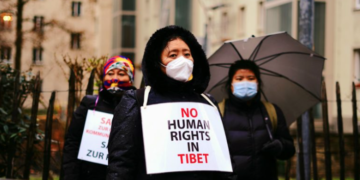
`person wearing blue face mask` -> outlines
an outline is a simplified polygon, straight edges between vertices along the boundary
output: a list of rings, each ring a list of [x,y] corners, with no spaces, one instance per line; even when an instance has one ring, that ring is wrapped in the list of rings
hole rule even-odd
[[[252,99],[257,93],[257,88],[258,84],[255,82],[253,82],[245,80],[246,81],[235,82],[232,84],[233,92],[234,96],[245,101]],[[251,70],[242,69],[240,73],[247,73]]]
[[[261,180],[265,179],[270,180],[277,180],[277,159],[284,160],[291,158],[295,154],[295,149],[292,138],[289,133],[285,118],[280,108],[273,104],[261,101],[261,89],[262,81],[260,77],[260,71],[258,66],[252,61],[244,60],[240,60],[231,65],[228,75],[228,80],[226,86],[228,94],[228,98],[218,105],[223,116],[223,122],[227,135],[230,153],[232,157],[233,163],[234,179],[238,180],[243,179]]]

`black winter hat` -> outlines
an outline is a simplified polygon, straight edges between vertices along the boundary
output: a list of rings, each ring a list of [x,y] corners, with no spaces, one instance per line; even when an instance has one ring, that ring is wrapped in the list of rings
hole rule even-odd
[[[142,70],[145,82],[145,85],[149,85],[158,91],[166,92],[170,90],[180,90],[189,89],[194,90],[199,93],[204,92],[208,84],[210,77],[209,65],[205,54],[201,46],[197,40],[191,32],[183,28],[178,26],[173,25],[171,26],[167,26],[156,31],[150,38],[146,46],[142,61]],[[192,56],[194,60],[193,79],[188,82],[180,82],[172,79],[162,72],[160,63],[161,61],[161,56],[162,52],[167,45],[169,41],[177,39],[178,37],[185,42],[189,46]]]

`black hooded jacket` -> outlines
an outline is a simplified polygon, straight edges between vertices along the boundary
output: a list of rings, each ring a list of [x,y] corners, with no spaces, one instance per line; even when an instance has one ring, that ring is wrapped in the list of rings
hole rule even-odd
[[[113,114],[116,106],[119,102],[122,96],[121,94],[115,96],[111,94],[106,90],[102,90],[99,95],[98,103],[96,104],[97,95],[88,95],[83,98],[80,105],[76,110],[73,115],[69,128],[66,135],[64,149],[63,160],[64,180],[80,180],[84,179],[89,180],[97,180],[106,179],[106,172],[107,166],[90,162],[77,159],[87,114],[88,110],[94,110],[103,112]]]
[[[151,86],[151,89],[148,100],[148,105],[161,103],[174,102],[197,102],[209,104],[201,95],[206,88],[210,77],[208,62],[204,53],[194,36],[188,31],[182,28],[175,26],[170,26],[156,31],[147,43],[142,62],[142,69],[145,80],[145,84]],[[141,121],[140,108],[141,104],[136,100],[136,91],[128,91],[124,96],[120,103],[116,108],[113,121],[108,148],[109,152],[109,162],[107,180],[190,180],[212,180],[217,179],[218,172],[199,172],[201,171],[189,172],[165,173],[161,174],[147,175],[146,171],[144,151]],[[160,70],[161,54],[163,48],[169,40],[173,40],[176,37],[180,37],[189,47],[194,60],[193,79],[186,83],[177,81],[170,78]],[[217,102],[211,98],[214,103]]]
[[[278,106],[274,105],[277,116],[277,126],[276,131],[272,133],[275,139],[280,140],[283,148],[276,158],[275,156],[262,152],[263,145],[271,140],[266,127],[264,119],[265,117],[269,118],[268,114],[258,95],[253,100],[251,104],[247,104],[246,102],[242,101],[231,94],[229,94],[229,98],[225,103],[225,108],[223,120],[224,126],[227,132],[230,152],[233,159],[233,168],[234,172],[237,176],[236,180],[250,179],[255,180],[278,180],[277,176],[276,159],[284,160],[293,156],[295,152],[295,149],[292,138],[289,133],[283,113]],[[269,124],[272,129],[271,122]]]

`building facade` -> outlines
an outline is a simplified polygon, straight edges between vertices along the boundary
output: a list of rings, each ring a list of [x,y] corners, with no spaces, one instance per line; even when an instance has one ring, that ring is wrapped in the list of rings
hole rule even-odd
[[[110,9],[112,5],[110,0],[95,1],[93,0],[81,0],[77,1],[67,0],[30,0],[24,5],[23,12],[23,19],[22,28],[23,36],[21,66],[21,70],[24,71],[31,69],[33,73],[40,72],[42,80],[42,98],[46,105],[52,91],[57,90],[57,101],[62,106],[66,106],[67,102],[69,69],[63,59],[65,58],[74,62],[76,59],[79,63],[85,58],[89,58],[110,55],[110,45],[101,42],[106,42],[106,38],[111,39],[111,36],[107,32],[110,28],[105,26],[105,33],[103,24],[111,15]],[[0,1],[0,50],[1,63],[7,63],[14,66],[15,51],[16,21],[17,8],[15,0]],[[98,17],[107,17],[105,20]]]

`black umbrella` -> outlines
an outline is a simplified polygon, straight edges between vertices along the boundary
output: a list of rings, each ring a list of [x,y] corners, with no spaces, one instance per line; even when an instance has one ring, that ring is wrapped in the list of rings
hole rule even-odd
[[[246,39],[226,42],[209,58],[211,77],[208,87],[206,91],[215,97],[218,103],[228,96],[224,85],[227,80],[228,69],[236,60],[247,60],[254,61],[260,68],[261,77],[263,82],[262,92],[262,99],[273,103],[277,105],[283,110],[288,126],[298,117],[307,110],[319,102],[321,94],[322,72],[325,58],[317,54],[313,51],[300,43],[285,32],[256,37]]]

